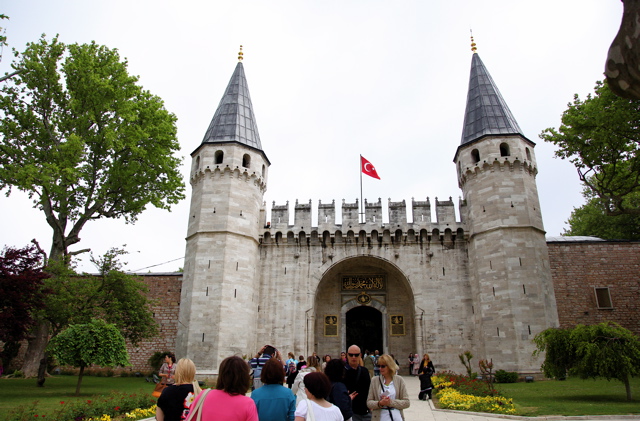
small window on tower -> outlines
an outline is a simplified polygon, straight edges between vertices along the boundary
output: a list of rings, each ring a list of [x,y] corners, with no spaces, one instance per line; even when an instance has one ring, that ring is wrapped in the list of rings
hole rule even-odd
[[[501,144],[500,145],[500,155],[503,156],[501,157],[510,156],[510,153],[509,146],[507,143],[503,143]]]
[[[223,159],[224,155],[223,151],[219,150],[215,152],[215,163],[216,165],[221,164],[223,163]]]
[[[600,309],[613,309],[612,302],[610,294],[610,291],[608,287],[594,287],[595,292],[597,307]]]
[[[531,154],[529,148],[526,148],[526,157],[528,161],[531,161]]]
[[[474,164],[479,162],[480,160],[480,155],[478,150],[476,149],[475,149],[471,151],[471,154],[472,160]]]
[[[246,154],[243,157],[242,166],[245,168],[250,168],[250,162],[251,160],[250,155]]]

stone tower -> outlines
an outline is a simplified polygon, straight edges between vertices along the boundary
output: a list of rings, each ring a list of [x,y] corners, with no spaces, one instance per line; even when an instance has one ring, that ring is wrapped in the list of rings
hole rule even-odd
[[[534,349],[531,341],[536,334],[551,326],[559,326],[545,235],[536,184],[537,165],[534,150],[535,144],[525,137],[480,58],[474,47],[462,139],[454,158],[460,187],[466,204],[466,218],[468,234],[469,278],[473,300],[473,316],[477,339],[477,354],[500,362],[501,369],[523,372],[539,372],[540,362],[531,356]]]
[[[201,144],[193,151],[190,178],[192,190],[186,246],[186,251],[176,352],[179,356],[192,358],[201,374],[217,372],[220,361],[230,355],[242,355],[254,348],[259,289],[257,271],[259,256],[259,238],[265,223],[263,196],[267,186],[267,174],[270,163],[262,148],[240,54],[239,61]]]

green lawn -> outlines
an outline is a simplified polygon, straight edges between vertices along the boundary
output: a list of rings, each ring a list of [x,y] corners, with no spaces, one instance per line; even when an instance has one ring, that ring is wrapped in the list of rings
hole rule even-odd
[[[573,378],[562,381],[551,380],[526,383],[497,384],[496,387],[504,396],[513,398],[520,415],[530,416],[553,415],[575,416],[582,415],[611,415],[640,414],[640,378],[635,378],[631,380],[633,401],[627,401],[624,385],[620,381],[594,380],[584,380]]]
[[[55,376],[47,378],[44,388],[36,387],[36,379],[12,379],[0,378],[0,419],[5,419],[7,413],[18,407],[38,401],[38,414],[49,414],[60,406],[61,402],[70,403],[78,400],[83,401],[90,400],[94,397],[108,394],[112,391],[132,393],[145,393],[151,395],[155,384],[146,382],[144,378],[128,377],[102,377],[84,376],[82,383],[79,397],[74,396],[78,377],[74,376]]]

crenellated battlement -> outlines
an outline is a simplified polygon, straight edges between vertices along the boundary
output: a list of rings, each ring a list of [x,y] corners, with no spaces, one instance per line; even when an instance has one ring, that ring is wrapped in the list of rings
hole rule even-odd
[[[199,169],[192,174],[190,178],[190,183],[193,187],[200,182],[206,177],[208,176],[212,178],[229,176],[227,177],[235,177],[247,181],[251,180],[263,193],[266,191],[266,183],[264,178],[257,171],[251,171],[247,168],[241,168],[238,166],[232,168],[228,165],[225,166],[217,165],[213,168],[207,166],[203,169]]]
[[[511,159],[508,157],[496,158],[491,162],[484,161],[476,163],[474,167],[467,167],[459,173],[459,184],[461,188],[470,178],[476,177],[482,173],[489,172],[504,171],[508,171],[512,172],[521,171],[527,172],[530,176],[535,177],[538,172],[537,168],[533,162],[525,160],[523,161],[516,157],[515,159]]]
[[[312,201],[301,203],[296,200],[294,207],[294,223],[289,225],[289,201],[284,205],[277,205],[273,202],[271,210],[271,220],[266,223],[263,238],[265,243],[274,239],[298,239],[306,237],[327,239],[356,238],[379,238],[381,242],[395,242],[391,239],[413,242],[418,241],[430,241],[433,236],[452,239],[456,236],[464,236],[465,229],[464,220],[466,213],[466,203],[461,199],[458,204],[458,212],[461,220],[456,220],[455,204],[450,196],[448,201],[440,201],[435,197],[435,222],[431,216],[431,202],[429,198],[424,201],[411,201],[412,222],[407,221],[407,209],[405,200],[394,202],[388,199],[388,222],[383,221],[382,202],[380,198],[374,202],[364,201],[364,222],[362,222],[359,199],[352,203],[347,202],[343,199],[341,204],[342,222],[338,224],[336,220],[336,205],[334,199],[330,204],[319,201],[317,211],[317,226],[312,226]]]

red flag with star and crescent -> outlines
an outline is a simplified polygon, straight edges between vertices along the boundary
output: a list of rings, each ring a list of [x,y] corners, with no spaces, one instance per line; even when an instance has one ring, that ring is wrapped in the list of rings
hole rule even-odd
[[[368,160],[361,156],[361,172],[371,177],[378,179],[380,179],[379,175],[377,173],[375,168]]]

